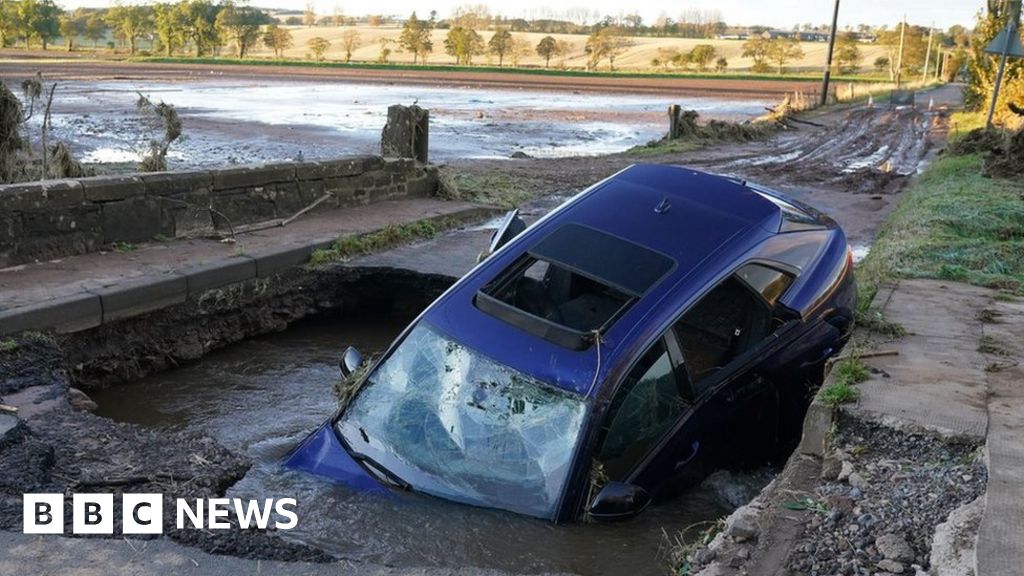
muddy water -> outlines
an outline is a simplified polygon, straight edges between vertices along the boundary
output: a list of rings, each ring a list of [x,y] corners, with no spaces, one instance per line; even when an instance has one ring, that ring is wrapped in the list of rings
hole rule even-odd
[[[507,158],[516,151],[543,158],[601,154],[621,151],[660,137],[665,129],[665,110],[670,103],[697,110],[703,117],[734,120],[749,119],[762,114],[769,101],[646,95],[555,93],[542,91],[383,85],[336,82],[239,81],[212,79],[174,82],[133,79],[129,80],[63,83],[56,93],[53,108],[54,135],[71,143],[74,152],[87,162],[135,162],[148,151],[150,139],[158,136],[151,124],[134,109],[139,93],[175,105],[184,123],[184,137],[172,145],[168,158],[173,169],[219,166],[228,163],[254,163],[302,158],[311,160],[357,153],[376,153],[389,105],[417,103],[431,111],[430,142],[431,159],[480,158]]]
[[[321,319],[300,324],[286,332],[248,341],[210,355],[199,363],[94,394],[101,415],[165,430],[192,430],[210,435],[230,448],[246,453],[256,463],[247,476],[229,492],[229,497],[293,497],[298,500],[299,527],[285,536],[313,545],[342,558],[398,566],[433,566],[493,568],[526,573],[563,572],[593,574],[666,573],[665,536],[702,521],[713,520],[730,511],[713,488],[694,488],[672,501],[654,506],[636,520],[620,524],[559,526],[510,514],[462,506],[424,496],[404,494],[391,498],[357,493],[314,477],[282,469],[277,462],[307,433],[331,414],[336,406],[330,388],[339,375],[337,364],[343,345],[354,344],[365,353],[383,349],[407,322],[407,318]]]

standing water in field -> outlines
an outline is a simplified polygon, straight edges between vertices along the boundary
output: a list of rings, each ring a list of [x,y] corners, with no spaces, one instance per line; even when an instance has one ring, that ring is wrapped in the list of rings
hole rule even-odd
[[[365,355],[382,351],[410,319],[388,317],[324,319],[300,323],[286,332],[244,342],[212,354],[196,364],[95,393],[99,415],[163,430],[185,430],[207,434],[231,449],[245,454],[255,462],[246,477],[228,491],[229,498],[296,498],[299,527],[281,535],[322,549],[340,558],[406,567],[432,566],[494,568],[524,573],[569,572],[592,574],[659,573],[667,570],[665,531],[670,537],[689,526],[717,519],[730,511],[714,488],[693,488],[670,502],[654,505],[634,521],[610,524],[553,524],[503,512],[475,508],[416,494],[387,495],[359,493],[308,474],[283,469],[278,463],[303,437],[334,412],[337,405],[332,386],[340,377],[338,361],[345,345],[356,345]]]
[[[135,162],[149,145],[134,107],[140,93],[175,106],[184,122],[184,138],[173,146],[169,157],[172,169],[303,159],[310,160],[353,154],[377,153],[388,105],[417,103],[431,112],[430,151],[432,160],[463,158],[507,158],[515,151],[538,157],[554,157],[603,154],[622,151],[660,137],[667,128],[665,112],[670,103],[698,111],[703,118],[742,120],[760,116],[768,102],[761,100],[737,100],[706,98],[679,98],[661,95],[629,95],[363,84],[339,82],[268,82],[205,80],[176,83],[135,80],[62,83],[55,94],[53,128],[59,138],[72,142],[76,153],[88,162]]]

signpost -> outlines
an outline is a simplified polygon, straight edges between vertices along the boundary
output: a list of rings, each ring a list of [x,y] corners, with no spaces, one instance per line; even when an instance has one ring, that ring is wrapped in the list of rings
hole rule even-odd
[[[1000,61],[995,81],[993,94],[988,113],[986,127],[991,128],[996,105],[1000,92],[1006,64],[1008,57],[1024,58],[1024,47],[1021,43],[1020,37],[1017,27],[1020,15],[1021,1],[1017,0],[1011,3],[1009,22],[1005,29],[986,47],[985,52],[1000,55]]]

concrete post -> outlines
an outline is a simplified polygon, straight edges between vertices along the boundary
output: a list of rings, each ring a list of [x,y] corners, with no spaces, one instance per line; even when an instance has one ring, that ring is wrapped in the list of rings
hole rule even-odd
[[[393,105],[388,108],[388,120],[382,132],[381,143],[382,156],[387,157],[411,158],[424,163],[428,162],[429,111],[416,105],[411,106]]]

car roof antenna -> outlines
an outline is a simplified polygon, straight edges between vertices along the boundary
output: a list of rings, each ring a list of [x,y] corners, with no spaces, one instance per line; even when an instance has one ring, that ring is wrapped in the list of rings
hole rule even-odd
[[[654,208],[655,213],[660,214],[665,214],[669,212],[672,207],[667,196]]]
[[[603,341],[600,329],[595,329],[590,332],[595,346],[597,357],[597,363],[595,368],[594,375],[588,394],[593,391],[599,377],[601,369],[601,345]]]

